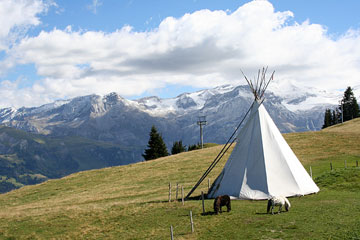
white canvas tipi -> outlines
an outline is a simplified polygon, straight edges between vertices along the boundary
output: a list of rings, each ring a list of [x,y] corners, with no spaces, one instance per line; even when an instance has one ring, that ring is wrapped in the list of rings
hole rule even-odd
[[[311,178],[285,140],[269,115],[261,101],[265,88],[260,93],[256,86],[255,90],[250,82],[249,84],[254,93],[255,97],[248,120],[237,136],[237,143],[234,149],[222,171],[213,184],[208,194],[208,198],[214,198],[220,195],[228,195],[234,198],[241,199],[267,199],[273,196],[296,196],[309,194],[318,192],[319,189]]]

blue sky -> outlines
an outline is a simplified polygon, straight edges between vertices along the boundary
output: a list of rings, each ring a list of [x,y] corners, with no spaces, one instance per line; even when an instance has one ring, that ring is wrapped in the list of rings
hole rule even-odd
[[[220,0],[185,0],[181,1],[171,0],[158,0],[152,1],[140,0],[99,0],[95,2],[89,1],[68,1],[56,1],[58,8],[54,8],[47,14],[40,17],[43,22],[43,26],[34,29],[32,34],[36,34],[42,30],[50,31],[55,27],[63,29],[69,25],[83,29],[110,32],[120,28],[124,25],[132,25],[136,31],[145,31],[153,28],[157,28],[160,22],[166,17],[171,16],[178,18],[182,16],[186,13],[191,13],[202,9],[217,10],[227,10],[234,11],[240,6],[249,1]],[[277,11],[285,11],[289,10],[294,12],[294,21],[302,22],[308,19],[312,22],[327,26],[329,33],[338,34],[342,34],[350,28],[360,28],[360,2],[356,0],[347,0],[343,1],[333,0],[319,0],[315,1],[311,0],[277,0],[271,2]]]
[[[340,91],[348,85],[357,87],[360,83],[360,14],[360,0],[321,0],[313,1],[307,0],[245,1],[185,0],[181,1],[169,0],[148,1],[144,0],[90,0],[86,1],[54,0],[0,0],[0,81],[1,107],[36,106],[57,100],[88,94],[106,94],[113,91],[131,99],[152,95],[163,97],[174,97],[181,93],[228,84],[244,84],[239,69],[251,75],[259,68],[266,65],[277,73],[277,87],[292,85],[317,88],[332,92]]]

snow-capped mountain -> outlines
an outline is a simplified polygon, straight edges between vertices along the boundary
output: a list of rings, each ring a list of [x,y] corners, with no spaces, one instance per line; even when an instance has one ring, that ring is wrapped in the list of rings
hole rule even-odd
[[[230,85],[226,85],[219,87],[213,89],[203,90],[192,93],[184,93],[180,95],[175,98],[161,99],[157,97],[149,97],[135,100],[139,105],[141,109],[153,116],[162,116],[164,117],[170,114],[174,114],[181,115],[188,113],[190,111],[199,111],[204,108],[205,104],[209,101],[209,99],[215,96],[225,94],[234,90],[236,88]],[[252,97],[251,91],[245,91],[241,93],[244,97]]]
[[[337,93],[328,92],[325,90],[307,87],[300,87],[288,82],[281,83],[275,82],[269,86],[269,91],[276,93],[276,95],[282,98],[282,104],[288,109],[293,112],[307,110],[323,105],[330,105],[337,104],[338,100],[340,100],[342,96]]]
[[[0,123],[12,127],[27,131],[55,136],[80,136],[92,139],[117,143],[126,146],[142,149],[146,147],[151,126],[155,125],[162,134],[169,148],[174,141],[182,140],[186,144],[196,144],[199,140],[199,130],[197,122],[199,116],[206,116],[207,124],[204,129],[204,138],[206,142],[224,143],[247,111],[253,100],[253,95],[247,86],[237,86],[225,85],[217,88],[182,94],[174,98],[164,99],[156,97],[149,97],[136,100],[126,100],[114,92],[104,96],[94,95],[83,96],[63,101],[59,101],[38,107],[17,109],[11,108],[0,109]],[[325,92],[313,90],[306,92],[294,87],[291,94],[276,95],[269,90],[266,95],[265,105],[269,113],[281,131],[286,132],[317,130],[321,128],[323,121],[324,108],[331,106]],[[320,104],[315,104],[313,99],[323,99],[327,100]]]

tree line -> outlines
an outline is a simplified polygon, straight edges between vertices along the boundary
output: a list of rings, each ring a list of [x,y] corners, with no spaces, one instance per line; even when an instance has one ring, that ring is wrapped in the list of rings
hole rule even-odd
[[[359,106],[353,92],[351,87],[347,87],[347,88],[344,93],[344,95],[340,103],[335,109],[331,110],[332,109],[327,109],[325,110],[324,121],[322,128],[323,129],[330,126],[350,120],[351,120],[360,116]]]
[[[146,161],[155,159],[169,155],[168,150],[165,143],[164,142],[162,136],[157,130],[155,126],[153,125],[151,129],[148,143],[147,147],[142,155]],[[172,147],[171,149],[171,153],[172,155],[177,154],[182,152],[195,150],[201,148],[200,144],[188,145],[190,146],[183,145],[182,140],[179,140],[174,142]]]

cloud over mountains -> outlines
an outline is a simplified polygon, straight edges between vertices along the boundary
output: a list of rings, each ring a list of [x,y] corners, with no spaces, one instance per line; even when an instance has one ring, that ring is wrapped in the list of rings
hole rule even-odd
[[[24,29],[38,25],[41,20],[40,15],[46,13],[50,5],[55,3],[36,0],[26,2],[18,1],[2,1],[0,9],[12,3],[13,12],[5,11],[0,14],[3,18],[12,18],[10,22],[1,21],[0,48],[5,54],[1,61],[0,74],[6,77],[6,72],[19,65],[34,64],[39,79],[28,86],[21,86],[20,81],[9,81],[5,79],[0,82],[0,94],[8,99],[1,102],[2,106],[32,106],[50,102],[56,99],[66,98],[95,93],[104,94],[115,91],[124,96],[129,97],[135,96],[171,85],[180,85],[201,88],[208,88],[226,84],[240,84],[244,83],[240,68],[248,75],[255,75],[258,68],[264,66],[276,71],[274,84],[282,85],[286,83],[302,86],[321,88],[330,92],[341,91],[346,87],[358,84],[360,72],[360,30],[350,30],[337,38],[327,35],[326,27],[309,21],[298,23],[292,20],[294,13],[288,11],[278,12],[269,1],[253,1],[240,6],[235,12],[202,10],[186,14],[179,18],[166,17],[157,28],[143,32],[134,30],[131,26],[119,26],[118,30],[113,32],[91,31],[81,30],[75,31],[69,26],[65,29],[54,29],[50,31],[42,31],[36,36],[23,36],[10,44],[6,39],[18,32],[20,27]],[[26,8],[26,14],[14,14],[22,10]]]

